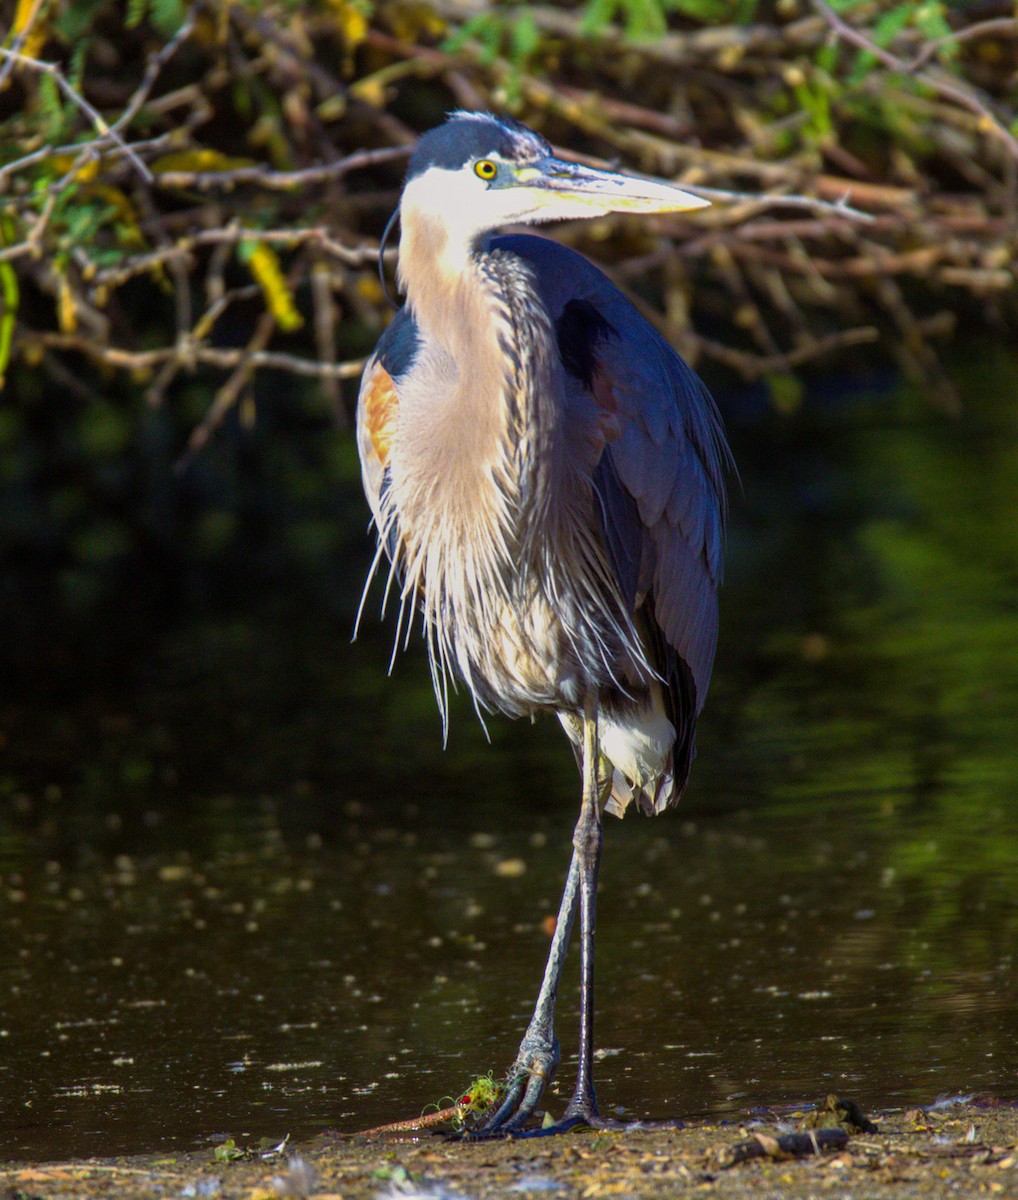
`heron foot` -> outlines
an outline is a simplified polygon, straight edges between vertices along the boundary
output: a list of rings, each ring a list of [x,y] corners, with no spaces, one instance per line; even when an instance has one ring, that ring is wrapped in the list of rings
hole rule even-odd
[[[565,1133],[580,1127],[585,1127],[597,1131],[623,1132],[630,1127],[627,1123],[611,1118],[603,1118],[595,1112],[586,1112],[568,1110],[559,1120],[540,1127],[526,1128],[519,1124],[507,1122],[496,1128],[488,1129],[484,1127],[461,1136],[466,1140],[483,1140],[500,1138],[511,1139],[526,1139],[550,1137]]]
[[[610,1131],[621,1132],[628,1128],[626,1123],[610,1118],[603,1118],[595,1113],[587,1114],[568,1111],[561,1119],[543,1127],[515,1132],[509,1135],[518,1138],[531,1138],[555,1136],[582,1126],[598,1131]]]
[[[523,1039],[515,1062],[507,1075],[504,1095],[497,1109],[480,1124],[468,1137],[490,1137],[516,1135],[534,1114],[548,1084],[553,1078],[560,1062],[560,1047],[554,1035],[540,1030],[529,1029]]]

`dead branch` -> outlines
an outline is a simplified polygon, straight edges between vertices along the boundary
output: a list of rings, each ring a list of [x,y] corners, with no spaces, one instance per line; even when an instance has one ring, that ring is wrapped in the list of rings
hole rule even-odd
[[[821,1155],[827,1152],[844,1149],[849,1141],[849,1134],[841,1129],[819,1129],[801,1133],[788,1133],[774,1136],[762,1133],[755,1134],[752,1138],[720,1151],[714,1156],[714,1164],[721,1169],[727,1169],[744,1162],[760,1158],[778,1160]]]
[[[399,170],[408,157],[413,133],[388,107],[408,87],[433,89],[439,109],[453,98],[471,107],[510,108],[575,160],[675,179],[715,203],[696,218],[636,223],[619,218],[561,233],[603,260],[621,284],[642,282],[634,302],[688,352],[746,376],[786,371],[879,339],[938,402],[950,407],[932,338],[946,334],[946,300],[1001,323],[1017,323],[1018,151],[1005,71],[982,63],[975,75],[947,47],[994,37],[1007,47],[1018,37],[1018,19],[990,16],[931,40],[908,27],[887,47],[823,0],[799,0],[800,8],[771,23],[678,28],[637,47],[613,27],[593,31],[581,8],[527,7],[542,40],[525,61],[514,60],[509,27],[500,47],[466,42],[451,53],[434,30],[411,36],[386,0],[358,34],[324,11],[300,15],[200,2],[170,36],[146,32],[147,54],[110,83],[72,74],[55,40],[33,57],[47,17],[37,2],[0,55],[0,88],[20,87],[27,97],[1,168],[0,272],[13,272],[21,291],[7,380],[23,361],[73,378],[81,363],[134,375],[153,404],[170,397],[177,379],[198,369],[221,374],[198,441],[246,394],[254,374],[268,369],[322,382],[323,401],[340,421],[347,411],[340,384],[358,375],[363,351],[388,317],[374,274],[380,231],[395,202]],[[287,304],[310,320],[279,349],[269,284],[247,265],[252,246],[276,257]],[[905,132],[878,149],[852,141],[853,103],[868,97],[892,105]],[[40,92],[56,88],[63,107],[52,138],[26,133]],[[433,8],[452,30],[482,8],[439,0]],[[565,83],[553,65],[564,44],[586,48]],[[830,43],[849,47],[821,79],[813,57]],[[731,337],[700,333],[706,315],[731,321]],[[847,81],[857,50],[874,56],[869,75]],[[807,99],[824,91],[827,129],[818,128]],[[646,296],[648,279],[664,300],[668,318]],[[244,93],[250,117],[230,106]],[[910,142],[909,126],[928,132]]]

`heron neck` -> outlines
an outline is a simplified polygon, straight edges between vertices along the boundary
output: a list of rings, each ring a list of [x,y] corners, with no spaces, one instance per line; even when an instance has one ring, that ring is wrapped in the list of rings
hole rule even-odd
[[[436,479],[441,481],[441,494],[451,507],[447,518],[456,525],[478,497],[487,497],[493,474],[506,455],[506,362],[498,341],[502,327],[493,290],[471,243],[441,221],[411,209],[403,214],[398,275],[419,332],[419,344],[427,350],[404,390],[407,402],[401,406],[401,436],[408,450],[407,503],[417,494],[433,503]]]
[[[410,208],[401,213],[398,278],[419,325],[434,341],[455,353],[470,334],[469,319],[475,312],[483,285],[476,269],[475,238],[453,228],[445,221]]]

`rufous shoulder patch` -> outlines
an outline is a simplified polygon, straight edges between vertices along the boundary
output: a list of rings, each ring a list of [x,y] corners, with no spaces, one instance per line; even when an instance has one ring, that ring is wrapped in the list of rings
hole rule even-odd
[[[394,381],[387,371],[381,366],[377,365],[366,391],[363,402],[364,424],[376,456],[383,467],[387,466],[392,441],[395,434],[398,415],[399,400]]]

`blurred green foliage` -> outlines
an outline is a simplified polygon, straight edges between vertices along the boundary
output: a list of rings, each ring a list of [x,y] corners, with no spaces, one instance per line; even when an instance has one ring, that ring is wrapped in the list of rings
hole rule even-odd
[[[751,442],[738,440],[746,497],[736,502],[716,682],[705,714],[703,739],[712,739],[711,755],[697,763],[698,781],[708,792],[742,786],[760,804],[789,813],[863,803],[888,831],[887,871],[919,889],[923,914],[918,940],[954,927],[978,896],[1000,912],[1018,845],[1018,747],[1013,734],[1018,725],[1018,611],[1014,590],[1018,567],[1018,425],[1014,416],[1015,362],[1006,347],[983,343],[957,364],[958,383],[968,405],[963,423],[930,418],[921,393],[904,388],[899,396],[832,394],[823,412],[810,397],[791,419],[759,425]],[[731,749],[719,762],[712,733]]]
[[[668,30],[670,18],[679,18],[705,25],[750,23],[771,7],[758,0],[583,0],[580,9],[583,34],[594,38],[619,25],[629,39],[637,42],[661,36]],[[876,17],[871,30],[874,42],[886,48],[903,29],[912,28],[929,40],[949,39],[942,50],[948,59],[957,53],[957,47],[949,43],[951,28],[947,18],[949,9],[945,0],[903,0],[897,3],[880,5],[873,0],[832,0],[831,8],[846,16]],[[522,64],[537,48],[540,38],[538,27],[524,4],[493,4],[487,11],[469,18],[451,44],[460,46],[471,36],[478,36],[493,54],[502,47],[493,30],[510,30],[519,50],[509,52],[509,60]],[[872,53],[861,51],[857,60],[857,75],[876,65]],[[792,5],[785,5],[786,12],[791,11]]]

